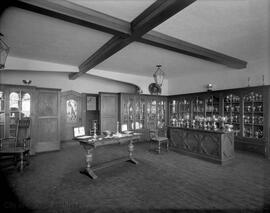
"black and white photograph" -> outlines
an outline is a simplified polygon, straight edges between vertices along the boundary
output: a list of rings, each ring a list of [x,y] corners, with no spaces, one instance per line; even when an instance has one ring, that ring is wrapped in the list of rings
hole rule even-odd
[[[270,212],[270,0],[3,0],[0,9],[0,212],[64,213],[157,213],[194,212]]]

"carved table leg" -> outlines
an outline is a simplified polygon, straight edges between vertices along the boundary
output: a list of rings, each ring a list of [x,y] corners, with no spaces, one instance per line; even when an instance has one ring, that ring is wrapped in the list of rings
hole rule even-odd
[[[167,151],[169,151],[169,140],[167,140],[166,145]]]
[[[137,162],[133,157],[133,153],[131,153],[135,150],[134,149],[133,141],[131,140],[128,146],[129,158],[128,162],[129,160],[131,163],[138,164],[138,160]]]
[[[87,149],[86,152],[87,150],[86,159],[86,168],[82,171],[80,172],[83,173],[89,176],[93,179],[96,179],[97,177],[97,176],[93,171],[91,168],[91,164],[93,159],[93,152],[92,154],[93,149]]]

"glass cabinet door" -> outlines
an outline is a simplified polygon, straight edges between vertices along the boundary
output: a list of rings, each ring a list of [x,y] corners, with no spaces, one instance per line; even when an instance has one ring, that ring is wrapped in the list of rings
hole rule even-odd
[[[192,100],[193,112],[193,119],[195,119],[195,117],[200,116],[198,117],[203,117],[205,116],[204,107],[204,100],[200,97],[196,97]]]
[[[128,130],[134,130],[135,126],[134,108],[134,99],[133,97],[129,97],[127,104],[128,110],[128,115],[129,119],[128,126]]]
[[[210,96],[205,99],[205,111],[206,117],[218,117],[220,114],[219,107],[220,109],[219,104],[220,106],[219,100],[219,96],[213,95]]]
[[[134,97],[134,109],[135,125],[135,129],[140,129],[142,128],[140,122],[140,101],[139,96],[135,96],[137,97]]]
[[[243,130],[243,137],[253,138],[260,139],[264,137],[263,128],[264,124],[263,107],[263,94],[259,92],[249,92],[251,93],[245,95],[243,99],[244,103],[244,110],[243,121],[244,125]]]
[[[164,128],[166,125],[166,102],[164,98],[160,98],[158,99],[157,112],[157,127],[160,128]]]
[[[9,137],[16,137],[16,129],[18,121],[18,120],[23,118],[30,117],[31,115],[31,97],[30,93],[26,90],[11,90],[11,92],[9,94],[9,108],[8,106],[9,114]]]
[[[122,115],[121,126],[121,131],[127,131],[128,129],[128,122],[129,118],[128,109],[128,99],[126,95],[122,95],[122,113],[121,117]]]
[[[174,99],[172,100],[170,100],[169,105],[169,121],[170,125],[175,126],[177,121],[178,121],[179,117],[178,119],[178,100]]]
[[[140,95],[139,105],[140,103],[139,112],[139,125],[140,129],[145,129],[146,127],[146,102],[145,97],[141,96]]]
[[[0,91],[0,138],[4,138],[5,136],[5,95],[3,91]]]
[[[179,101],[179,118],[182,119],[190,119],[190,115],[191,111],[190,108],[190,104],[191,104],[189,99],[185,98],[181,98]]]
[[[21,103],[20,98],[20,93],[19,91],[17,92],[11,92],[9,95],[9,136],[12,137],[16,137],[16,127],[17,123],[20,118],[20,107]]]
[[[240,108],[241,107],[240,96],[234,94],[230,94],[224,97],[224,115],[227,119],[227,122],[225,123],[233,125],[233,127],[236,136],[239,135],[240,131],[240,121],[241,117]]]

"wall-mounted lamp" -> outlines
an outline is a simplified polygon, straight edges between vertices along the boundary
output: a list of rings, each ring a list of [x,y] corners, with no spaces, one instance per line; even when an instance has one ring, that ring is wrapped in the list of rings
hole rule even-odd
[[[30,85],[32,81],[33,80],[22,80],[22,82],[26,85]]]
[[[212,91],[213,89],[213,85],[211,84],[207,84],[207,91]]]
[[[4,34],[0,33],[0,69],[4,69],[6,60],[9,52],[9,48],[7,44],[2,40],[3,35]]]

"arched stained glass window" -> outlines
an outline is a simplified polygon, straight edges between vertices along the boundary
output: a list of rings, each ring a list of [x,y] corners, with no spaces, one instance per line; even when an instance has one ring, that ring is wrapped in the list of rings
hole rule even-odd
[[[25,93],[22,98],[22,117],[30,117],[31,108],[30,108],[31,106],[30,105],[31,101],[31,97],[29,93]]]
[[[69,101],[68,99],[66,103],[67,115],[67,122],[74,123],[72,122],[77,122],[78,114],[78,108],[77,101],[73,100],[74,99],[69,99]]]

